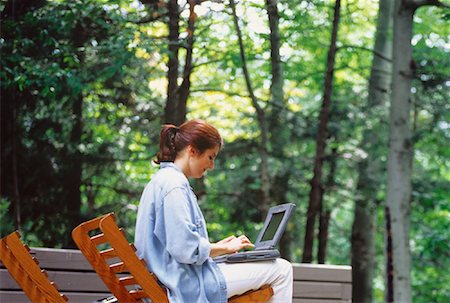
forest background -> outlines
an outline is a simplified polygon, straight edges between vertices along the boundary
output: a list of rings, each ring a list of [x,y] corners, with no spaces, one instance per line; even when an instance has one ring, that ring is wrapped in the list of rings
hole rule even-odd
[[[132,240],[137,207],[142,190],[158,167],[151,162],[157,152],[160,127],[163,123],[179,124],[186,119],[199,118],[214,124],[224,137],[225,145],[216,162],[216,168],[194,184],[212,241],[234,233],[244,233],[254,239],[269,206],[289,201],[298,205],[280,246],[283,256],[294,262],[314,262],[353,265],[353,298],[355,302],[379,302],[392,300],[392,247],[396,250],[395,225],[390,226],[390,192],[404,191],[388,173],[389,138],[394,138],[392,118],[398,112],[406,112],[406,119],[410,170],[406,169],[406,220],[401,221],[407,232],[407,255],[411,254],[410,274],[413,302],[447,302],[450,297],[449,246],[450,193],[449,146],[450,133],[449,78],[450,35],[448,1],[302,0],[270,1],[82,0],[1,0],[1,203],[1,237],[18,228],[31,246],[73,247],[69,232],[80,222],[113,210]],[[408,61],[408,101],[389,114],[390,102],[396,102],[392,81],[392,71],[405,56],[392,54],[392,44],[412,50],[412,57]],[[393,24],[402,9],[410,12],[412,33],[394,32]]]

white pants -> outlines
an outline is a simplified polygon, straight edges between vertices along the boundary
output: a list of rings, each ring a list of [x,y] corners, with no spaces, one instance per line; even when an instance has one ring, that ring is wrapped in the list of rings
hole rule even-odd
[[[257,289],[264,285],[271,285],[274,291],[274,294],[269,303],[292,303],[293,279],[292,266],[290,262],[280,258],[276,259],[276,260],[259,262],[237,263],[219,263],[218,265],[222,272],[225,278],[227,286],[227,297],[229,298],[235,295],[239,295],[251,289]]]

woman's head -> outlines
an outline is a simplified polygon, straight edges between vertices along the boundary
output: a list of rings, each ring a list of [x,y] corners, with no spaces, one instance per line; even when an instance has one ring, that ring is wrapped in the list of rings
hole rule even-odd
[[[223,143],[222,139],[217,129],[210,124],[202,120],[191,120],[184,123],[179,127],[169,124],[163,125],[160,135],[160,150],[157,155],[156,163],[165,162],[173,162],[176,158],[178,154],[189,146],[193,148],[201,155],[207,150],[218,146],[220,148]]]

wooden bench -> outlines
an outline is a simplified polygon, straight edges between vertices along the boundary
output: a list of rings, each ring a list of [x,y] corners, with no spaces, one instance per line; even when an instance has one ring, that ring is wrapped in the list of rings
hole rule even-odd
[[[352,302],[352,279],[351,266],[335,265],[307,264],[299,264],[293,263],[293,270],[294,281],[293,294],[293,303],[335,303]]]
[[[56,283],[60,292],[64,294],[69,298],[69,302],[84,303],[91,303],[110,296],[109,292],[80,251],[76,250],[43,248],[32,248],[31,252],[39,261],[41,268],[46,269],[50,279]],[[351,266],[345,266],[308,264],[293,264],[294,272],[294,303],[336,303],[351,302]],[[0,264],[0,302],[16,303],[30,302],[26,296],[1,263]]]

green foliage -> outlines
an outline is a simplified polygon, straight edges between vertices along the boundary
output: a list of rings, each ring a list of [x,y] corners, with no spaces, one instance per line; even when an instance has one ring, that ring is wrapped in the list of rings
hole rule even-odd
[[[418,302],[428,302],[430,294],[436,302],[445,302],[450,295],[450,289],[447,282],[450,277],[447,269],[450,265],[449,250],[450,252],[450,236],[446,227],[448,227],[450,215],[450,207],[448,202],[450,201],[450,182],[446,182],[441,180],[416,180],[413,193],[414,200],[411,227],[412,225],[412,261],[414,265],[412,274],[414,295]]]
[[[140,66],[139,59],[134,56],[134,50],[129,48],[130,41],[134,40],[134,27],[126,25],[124,17],[116,10],[109,9],[97,1],[72,1],[68,2],[50,2],[40,8],[29,11],[18,17],[2,20],[2,51],[1,62],[4,67],[2,74],[2,98],[11,105],[11,113],[16,112],[15,120],[11,120],[11,127],[17,128],[15,135],[20,139],[15,148],[21,150],[16,161],[12,153],[2,149],[2,162],[18,161],[19,165],[16,172],[10,169],[20,183],[22,221],[27,222],[20,227],[25,234],[35,233],[42,243],[49,245],[66,245],[56,235],[70,235],[71,226],[67,226],[67,209],[64,184],[72,158],[82,157],[86,167],[83,171],[81,191],[97,186],[90,178],[103,180],[100,185],[110,189],[104,193],[112,199],[111,189],[116,188],[118,182],[126,193],[133,188],[122,183],[126,175],[115,159],[130,163],[143,157],[139,155],[129,157],[136,150],[127,148],[133,144],[145,144],[149,142],[143,137],[149,132],[145,128],[154,114],[151,107],[140,110],[137,103],[130,96],[133,86],[123,85],[133,74],[123,72],[129,66]],[[81,137],[81,142],[73,141],[73,134],[78,118],[73,106],[82,98],[84,111],[81,119],[87,127]],[[92,205],[93,190],[82,194],[89,197],[83,200],[88,204],[85,218],[91,217],[93,209],[102,209],[102,194],[98,206]],[[118,199],[124,206],[130,203],[119,189]],[[151,114],[137,120],[132,118],[137,111]],[[12,188],[6,187],[1,196],[12,196]],[[2,175],[7,172],[8,167],[2,167]],[[120,179],[106,177],[117,175]],[[133,128],[138,123],[141,128]],[[143,138],[135,142],[131,142],[137,138]],[[109,204],[118,202],[109,200]],[[43,208],[44,212],[36,211]]]
[[[14,231],[14,226],[12,218],[8,215],[8,210],[10,206],[11,202],[7,199],[2,197],[0,200],[0,237],[4,237],[5,236],[13,231]]]
[[[413,116],[415,128],[414,138],[415,144],[415,154],[413,182],[411,226],[412,252],[412,262],[413,266],[412,277],[415,302],[429,302],[431,297],[434,302],[446,302],[450,295],[450,289],[447,282],[450,278],[447,269],[449,265],[450,237],[446,227],[450,224],[450,209],[449,205],[450,197],[450,155],[448,147],[450,136],[448,125],[448,118],[450,114],[450,107],[448,103],[449,90],[448,77],[450,66],[448,59],[448,49],[445,45],[444,41],[448,35],[445,18],[435,17],[441,15],[436,8],[419,9],[415,17],[414,59],[417,64],[417,80],[413,82],[414,90],[414,111]]]

